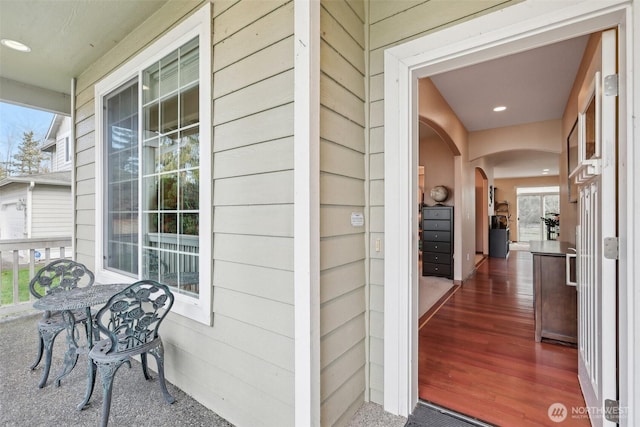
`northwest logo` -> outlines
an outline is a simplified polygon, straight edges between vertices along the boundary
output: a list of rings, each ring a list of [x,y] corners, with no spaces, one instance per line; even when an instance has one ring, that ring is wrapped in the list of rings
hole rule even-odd
[[[548,411],[548,416],[550,420],[556,423],[562,422],[566,419],[568,415],[568,411],[565,405],[561,403],[554,403],[549,406]]]

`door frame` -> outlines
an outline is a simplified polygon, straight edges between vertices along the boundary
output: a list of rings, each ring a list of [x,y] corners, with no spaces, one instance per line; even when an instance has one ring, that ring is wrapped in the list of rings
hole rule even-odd
[[[640,44],[632,29],[640,27],[640,0],[606,0],[594,2],[572,0],[560,2],[526,1],[388,49],[384,55],[384,161],[385,167],[384,196],[385,209],[384,310],[384,410],[394,414],[409,416],[418,400],[417,270],[411,265],[418,249],[415,239],[416,217],[413,201],[416,192],[417,162],[416,155],[418,119],[417,86],[418,79],[570,38],[617,26],[619,30],[620,95],[619,104],[619,194],[627,196],[619,199],[619,234],[620,238],[618,318],[619,328],[619,368],[624,374],[619,376],[619,397],[622,410],[621,425],[636,425],[640,420],[640,392],[640,368],[633,361],[640,359],[640,324],[640,292],[633,289],[633,283],[640,283],[640,271],[633,262],[639,250],[634,242],[640,241],[640,226],[632,219],[640,216],[640,174],[634,172],[634,165],[640,165],[640,153],[629,141],[635,141],[633,111],[640,111],[640,85],[634,83],[631,69],[640,69],[640,55],[633,55],[635,45]],[[463,205],[456,208],[466,218],[473,212],[472,207]],[[458,220],[455,233],[460,236],[462,223]],[[458,257],[462,253],[461,248],[455,248]],[[462,153],[462,159],[468,159],[467,153]]]

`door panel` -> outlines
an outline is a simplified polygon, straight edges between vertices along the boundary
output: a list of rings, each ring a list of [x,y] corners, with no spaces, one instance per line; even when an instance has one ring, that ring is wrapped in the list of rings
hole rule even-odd
[[[616,316],[617,260],[605,258],[602,250],[604,238],[616,236],[617,201],[616,196],[616,128],[617,124],[616,109],[617,98],[615,94],[603,94],[604,81],[608,76],[616,74],[616,33],[614,29],[602,33],[601,50],[601,68],[592,70],[593,96],[587,96],[580,108],[580,150],[581,163],[577,174],[571,173],[579,188],[579,224],[576,231],[578,274],[577,286],[578,294],[578,349],[579,379],[593,426],[605,426],[616,425],[604,418],[604,399],[617,400],[617,355]]]

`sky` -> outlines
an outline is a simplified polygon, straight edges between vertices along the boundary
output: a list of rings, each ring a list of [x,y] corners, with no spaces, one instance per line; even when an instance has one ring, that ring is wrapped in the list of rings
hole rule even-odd
[[[48,130],[54,115],[53,113],[23,107],[11,104],[0,102],[0,162],[6,162],[13,154],[17,153],[17,148],[22,140],[23,133],[33,131],[35,139],[40,140],[44,139]]]

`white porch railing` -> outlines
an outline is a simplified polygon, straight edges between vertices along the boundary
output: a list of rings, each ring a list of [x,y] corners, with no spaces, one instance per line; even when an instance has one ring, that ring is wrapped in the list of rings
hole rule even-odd
[[[32,298],[28,290],[20,298],[20,288],[28,288],[29,281],[34,277],[37,266],[43,266],[56,259],[72,257],[71,249],[72,241],[71,237],[61,236],[35,239],[20,239],[0,240],[0,276],[2,280],[2,296],[0,300],[0,316],[31,309]],[[20,277],[20,271],[28,268],[28,278]],[[10,283],[6,283],[5,276],[10,276]]]

